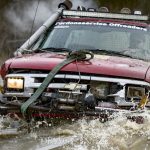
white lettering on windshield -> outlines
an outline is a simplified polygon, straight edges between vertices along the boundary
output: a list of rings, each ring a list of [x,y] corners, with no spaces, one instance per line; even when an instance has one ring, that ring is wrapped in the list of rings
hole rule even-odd
[[[110,23],[109,26],[116,27],[121,27],[125,28],[134,29],[146,31],[148,30],[146,28],[138,27],[139,26],[126,25],[120,24]]]
[[[64,25],[90,25],[105,26],[118,27],[132,29],[140,30],[144,31],[148,31],[147,28],[137,26],[133,25],[129,25],[114,23],[109,23],[95,22],[58,22],[54,25],[58,26],[62,26],[61,27]]]

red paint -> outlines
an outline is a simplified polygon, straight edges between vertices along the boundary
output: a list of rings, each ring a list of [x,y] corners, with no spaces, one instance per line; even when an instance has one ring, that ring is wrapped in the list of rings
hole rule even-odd
[[[145,77],[145,81],[146,81],[150,83],[150,67],[149,65],[149,69],[148,69]]]
[[[149,67],[149,63],[145,62],[141,60],[128,58],[114,56],[110,56],[107,58],[108,57],[104,55],[100,55],[105,58],[95,58],[89,61],[81,61],[77,63],[79,69],[81,73],[85,73],[101,75],[106,76],[111,76],[136,79],[144,80],[145,76],[150,79],[150,75],[146,75],[147,71]],[[52,70],[56,65],[60,63],[67,58],[65,57],[67,56],[51,53],[37,53],[39,54],[27,55],[9,60],[6,63],[7,65],[10,64],[10,68],[15,69],[15,68],[19,69],[23,69],[42,70]],[[78,72],[77,69],[75,62],[68,65],[61,69],[61,71],[72,72]]]
[[[7,61],[3,64],[2,64],[0,72],[1,77],[4,79],[5,76],[8,72],[9,67],[11,63],[11,59]]]
[[[78,67],[81,73],[95,74],[105,76],[110,76],[135,79],[145,80],[149,82],[150,82],[150,74],[149,63],[136,59],[126,58],[114,56],[111,56],[107,59],[97,59],[95,58],[89,61],[90,62],[84,61],[85,62],[82,61],[78,62]],[[8,69],[17,69],[44,70],[52,70],[56,65],[60,63],[66,59],[66,56],[62,54],[63,55],[61,55],[54,53],[41,53],[37,54],[29,55],[25,55],[22,57],[17,57],[6,61],[4,65],[2,66],[1,70],[1,74],[3,78],[8,72],[9,74]],[[115,19],[106,19],[86,18],[69,18],[65,19],[58,20],[60,21],[75,21],[88,22],[86,21],[93,22],[94,22],[116,23],[130,25],[134,25],[144,27],[149,27],[149,24],[137,21],[130,21]],[[75,62],[74,62],[62,68],[61,71],[72,72],[78,72],[77,66],[76,66]]]

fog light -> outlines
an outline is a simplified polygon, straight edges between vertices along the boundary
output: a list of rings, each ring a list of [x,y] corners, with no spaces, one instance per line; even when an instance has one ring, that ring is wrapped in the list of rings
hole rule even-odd
[[[24,79],[22,78],[7,78],[7,83],[6,81],[7,85],[7,88],[10,89],[23,89],[24,83]]]
[[[127,93],[127,97],[130,98],[142,98],[145,94],[145,88],[139,87],[130,87],[132,86],[128,87]]]
[[[2,94],[3,90],[3,87],[1,85],[0,87],[0,91]]]

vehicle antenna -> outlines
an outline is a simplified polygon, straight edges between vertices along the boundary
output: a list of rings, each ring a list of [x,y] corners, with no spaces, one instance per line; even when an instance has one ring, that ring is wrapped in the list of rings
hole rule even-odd
[[[34,16],[32,24],[30,33],[29,38],[28,45],[29,47],[30,42],[30,38],[32,34],[33,30],[36,17],[38,9],[40,2],[40,0],[38,0],[37,5]]]

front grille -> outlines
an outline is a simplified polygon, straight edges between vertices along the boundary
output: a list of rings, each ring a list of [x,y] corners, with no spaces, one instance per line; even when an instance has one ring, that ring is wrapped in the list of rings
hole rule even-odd
[[[49,98],[53,96],[50,96],[56,93],[57,97],[64,98],[75,99],[86,94],[91,92],[97,100],[114,100],[118,103],[123,106],[128,104],[129,106],[132,105],[132,104],[128,98],[126,101],[126,95],[125,97],[126,91],[126,86],[129,85],[141,86],[142,85],[146,87],[147,86],[148,88],[149,84],[150,83],[148,83],[141,81],[127,79],[117,78],[104,77],[95,75],[82,75],[66,73],[66,74],[60,73],[62,74],[57,74],[49,85],[46,89],[43,94],[45,96],[46,94]],[[20,77],[18,76],[23,77],[25,81],[24,86],[24,91],[11,90],[11,89],[8,90],[4,93],[5,97],[15,97],[13,96],[22,97],[29,97],[36,91],[43,81],[47,76],[48,75],[43,73],[39,74],[35,73],[31,74],[32,73],[19,73],[15,74],[10,74],[5,77],[16,77],[14,76]],[[77,87],[73,90],[72,86],[77,83]]]
[[[63,77],[65,78],[55,78],[50,82],[53,83],[72,83],[70,82],[78,83],[79,82],[83,84],[89,84],[89,81],[87,80],[81,80],[80,82],[80,78],[78,79],[71,79],[67,78]],[[35,77],[34,80],[35,83],[42,83],[43,82],[45,78],[43,77]]]

